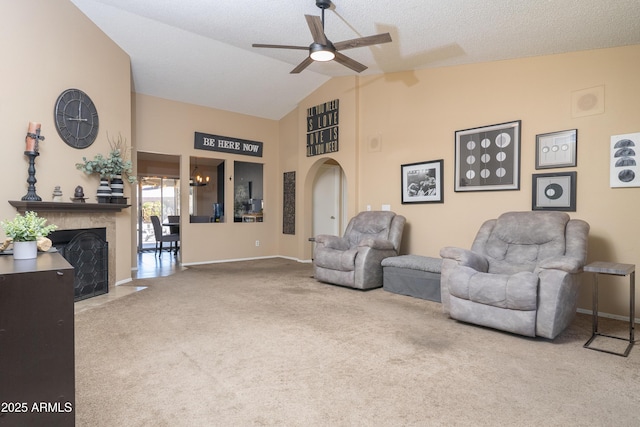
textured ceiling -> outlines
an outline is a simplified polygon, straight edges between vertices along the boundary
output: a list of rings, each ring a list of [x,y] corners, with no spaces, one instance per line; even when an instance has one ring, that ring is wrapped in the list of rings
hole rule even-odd
[[[336,63],[314,63],[299,75],[288,73],[308,55],[305,50],[255,49],[251,43],[278,44],[308,46],[313,40],[303,15],[322,15],[312,0],[70,0],[131,57],[134,90],[139,93],[271,119],[279,119],[294,109],[301,100],[333,76],[355,75],[353,71]],[[334,0],[335,5],[325,12],[325,32],[332,43],[389,31],[394,42],[342,52],[369,67],[362,75],[394,72],[636,44],[640,44],[640,0]]]

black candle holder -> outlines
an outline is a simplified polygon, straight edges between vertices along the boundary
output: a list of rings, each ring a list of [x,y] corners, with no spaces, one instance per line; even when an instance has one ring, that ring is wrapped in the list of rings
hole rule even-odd
[[[28,176],[27,180],[28,186],[28,190],[27,195],[23,196],[21,200],[26,201],[42,201],[41,197],[36,194],[35,182],[36,184],[37,180],[35,177],[36,170],[35,167],[35,158],[40,155],[38,150],[39,146],[39,141],[44,140],[44,137],[40,135],[40,129],[38,128],[35,133],[27,133],[27,138],[33,138],[35,141],[34,147],[34,151],[25,151],[24,153],[29,159]]]
[[[28,190],[27,195],[23,196],[21,200],[26,201],[42,201],[41,197],[36,194],[35,182],[36,184],[37,180],[35,177],[36,170],[35,167],[35,159],[40,153],[33,151],[25,151],[24,153],[29,159],[28,176],[27,180],[28,186]]]

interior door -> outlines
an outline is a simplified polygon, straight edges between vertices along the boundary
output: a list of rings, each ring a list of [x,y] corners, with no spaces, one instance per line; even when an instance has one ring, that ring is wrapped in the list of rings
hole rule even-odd
[[[339,165],[322,165],[319,170],[314,184],[313,193],[313,236],[321,234],[340,235],[341,203],[341,169]]]

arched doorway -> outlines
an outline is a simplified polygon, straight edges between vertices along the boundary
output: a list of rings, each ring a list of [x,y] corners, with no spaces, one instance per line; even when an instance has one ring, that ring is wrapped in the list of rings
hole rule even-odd
[[[312,196],[312,235],[315,236],[320,234],[341,235],[346,225],[345,217],[346,201],[346,180],[344,172],[339,164],[333,160],[326,160],[318,169],[314,178]]]

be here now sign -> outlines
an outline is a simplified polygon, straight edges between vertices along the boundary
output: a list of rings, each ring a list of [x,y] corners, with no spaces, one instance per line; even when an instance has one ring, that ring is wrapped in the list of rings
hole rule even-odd
[[[252,156],[262,157],[263,147],[263,143],[261,142],[241,139],[195,132],[194,148],[198,149]]]

